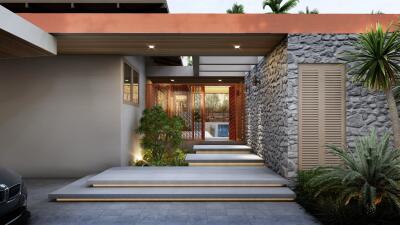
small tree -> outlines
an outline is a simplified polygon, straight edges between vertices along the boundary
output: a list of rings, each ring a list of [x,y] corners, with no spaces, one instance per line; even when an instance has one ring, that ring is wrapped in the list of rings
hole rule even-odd
[[[347,52],[345,58],[348,62],[354,75],[354,81],[362,84],[367,88],[371,90],[385,92],[389,108],[389,113],[391,118],[395,144],[396,148],[400,148],[400,127],[399,116],[393,92],[393,88],[398,80],[400,75],[400,35],[398,31],[392,32],[388,30],[384,31],[381,25],[378,23],[375,29],[360,35],[355,45],[358,51],[351,52]]]
[[[166,112],[162,108],[161,106],[155,106],[150,109],[144,110],[143,116],[140,121],[140,125],[136,132],[143,135],[142,142],[143,149],[150,150],[150,154],[151,160],[157,164],[161,163],[165,157],[173,155],[174,151],[179,147],[182,142],[182,131],[184,126],[184,122],[181,118],[176,116],[169,118]]]
[[[228,9],[226,12],[229,14],[244,14],[244,6],[242,4],[234,3],[231,9]]]
[[[263,4],[263,8],[264,10],[266,6],[269,6],[273,14],[284,14],[290,12],[288,11],[295,7],[296,7],[299,1],[300,0],[289,0],[285,3],[282,5],[283,0],[264,0]]]

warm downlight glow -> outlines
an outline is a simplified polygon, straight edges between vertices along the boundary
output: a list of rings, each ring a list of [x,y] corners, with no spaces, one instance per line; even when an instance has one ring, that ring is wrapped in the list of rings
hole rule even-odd
[[[148,45],[148,48],[151,49],[155,49],[155,45]]]

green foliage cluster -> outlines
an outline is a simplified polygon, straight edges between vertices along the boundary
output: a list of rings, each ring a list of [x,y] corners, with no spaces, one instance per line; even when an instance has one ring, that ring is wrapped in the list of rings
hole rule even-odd
[[[284,3],[283,4],[283,0],[264,0],[263,3],[263,8],[267,7],[268,6],[271,10],[273,14],[285,14],[289,12],[289,10],[290,10],[297,6],[299,0],[288,0]]]
[[[400,32],[391,32],[383,29],[381,24],[378,23],[375,28],[364,34],[361,34],[358,39],[354,44],[359,51],[349,51],[345,53],[345,58],[349,63],[356,64],[351,66],[351,72],[354,72],[354,81],[362,84],[367,88],[374,90],[390,90],[399,78],[400,70]]]
[[[226,12],[229,14],[244,14],[244,6],[242,4],[234,3],[231,9],[228,9]]]
[[[385,135],[380,141],[374,130],[371,134],[358,140],[355,149],[351,151],[330,145],[331,153],[337,155],[343,162],[341,166],[323,167],[319,167],[310,171],[301,171],[298,175],[296,188],[297,196],[297,201],[324,223],[331,225],[344,225],[357,224],[362,225],[397,224],[400,219],[400,149],[389,149],[389,135]]]
[[[137,133],[143,135],[141,144],[145,150],[143,158],[148,164],[157,166],[176,165],[184,165],[185,152],[179,149],[179,148],[182,143],[182,131],[184,127],[184,122],[181,118],[176,116],[170,117],[166,113],[161,106],[155,106],[150,109],[144,110]]]
[[[345,52],[344,57],[350,67],[350,71],[349,72],[354,74],[353,81],[360,84],[369,89],[375,91],[381,91],[385,92],[389,109],[389,113],[392,123],[392,129],[396,148],[400,148],[400,123],[398,111],[395,98],[396,94],[394,89],[400,80],[400,31],[395,31],[393,32],[389,29],[384,30],[381,24],[377,23],[376,27],[364,34],[360,34],[353,46],[358,50]]]

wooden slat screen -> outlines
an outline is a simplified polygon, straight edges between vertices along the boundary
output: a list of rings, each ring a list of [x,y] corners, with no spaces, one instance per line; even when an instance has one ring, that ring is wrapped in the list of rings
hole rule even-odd
[[[229,86],[229,139],[232,140],[236,140],[236,112],[237,114],[236,107],[236,90],[235,86],[231,86],[230,88]]]
[[[326,145],[332,145],[343,146],[345,142],[345,66],[341,64],[303,64],[299,66],[299,165],[300,169],[310,169],[320,165],[332,165],[340,163],[339,159],[328,152]]]

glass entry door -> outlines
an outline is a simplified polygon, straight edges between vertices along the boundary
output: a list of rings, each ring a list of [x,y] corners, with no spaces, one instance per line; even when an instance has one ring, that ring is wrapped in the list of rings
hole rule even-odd
[[[225,141],[229,140],[229,122],[230,124],[229,115],[229,86],[205,86],[205,140],[216,141]]]
[[[167,112],[169,116],[180,116],[185,122],[185,128],[183,134],[183,138],[187,140],[204,140],[213,141],[242,140],[243,136],[243,124],[244,97],[242,88],[242,84],[227,84],[223,85],[205,84],[175,84],[158,83],[147,85],[146,96],[146,107],[150,108],[155,105],[159,105]]]

